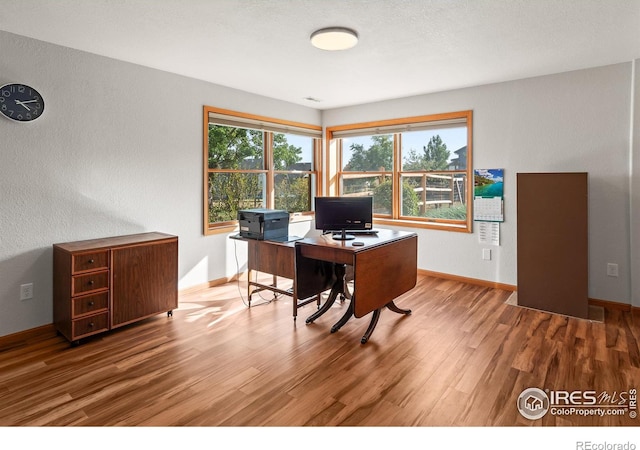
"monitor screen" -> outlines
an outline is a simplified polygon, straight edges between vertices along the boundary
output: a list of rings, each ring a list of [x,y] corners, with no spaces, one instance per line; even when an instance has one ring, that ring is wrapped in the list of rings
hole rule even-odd
[[[364,196],[360,197],[315,197],[315,228],[319,230],[326,231],[357,230],[368,230],[372,229],[373,215],[373,197],[369,196]]]

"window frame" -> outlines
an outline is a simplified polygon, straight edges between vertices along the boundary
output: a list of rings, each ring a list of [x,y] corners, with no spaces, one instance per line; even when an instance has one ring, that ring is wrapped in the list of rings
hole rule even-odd
[[[370,176],[381,175],[383,172],[373,171],[362,172],[344,171],[342,144],[342,138],[360,135],[393,134],[393,169],[384,171],[385,175],[391,175],[393,196],[391,214],[374,214],[374,223],[381,225],[399,226],[442,230],[471,233],[473,220],[473,160],[472,156],[473,114],[472,110],[453,112],[350,124],[327,127],[325,134],[327,154],[326,167],[332,168],[325,173],[325,180],[331,195],[342,195],[342,180],[344,176],[366,174]],[[467,164],[465,170],[436,170],[423,172],[443,173],[462,173],[466,175],[467,186],[465,196],[467,214],[464,221],[423,217],[406,216],[402,214],[401,181],[403,174],[423,173],[419,171],[402,171],[402,132],[428,127],[437,128],[438,124],[464,123],[467,128]],[[331,157],[332,152],[335,156]]]
[[[205,105],[203,111],[203,234],[208,235],[235,231],[239,225],[237,220],[210,223],[208,198],[209,184],[209,175],[213,173],[228,173],[265,174],[265,208],[274,208],[275,200],[275,176],[280,174],[302,173],[300,171],[275,170],[273,159],[273,134],[277,133],[306,135],[313,138],[312,170],[303,172],[313,176],[315,180],[315,189],[312,188],[311,199],[322,191],[322,178],[320,169],[322,142],[322,127],[315,125],[285,120],[224,109]],[[219,120],[211,121],[212,116],[227,123],[220,123],[220,125],[259,130],[264,131],[263,148],[264,169],[209,169],[209,125]],[[314,211],[301,211],[300,216],[312,215]]]

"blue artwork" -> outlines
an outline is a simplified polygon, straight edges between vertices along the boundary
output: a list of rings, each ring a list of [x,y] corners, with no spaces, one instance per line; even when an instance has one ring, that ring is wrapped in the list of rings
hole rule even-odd
[[[503,169],[474,169],[474,197],[503,197]]]

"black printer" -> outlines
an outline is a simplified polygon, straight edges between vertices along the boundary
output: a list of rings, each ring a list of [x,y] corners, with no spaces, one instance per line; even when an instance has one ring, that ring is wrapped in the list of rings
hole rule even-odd
[[[275,210],[263,208],[255,208],[257,209],[239,210],[237,214],[237,218],[239,222],[240,236],[245,238],[261,240],[280,240],[288,238],[289,212],[282,210]]]

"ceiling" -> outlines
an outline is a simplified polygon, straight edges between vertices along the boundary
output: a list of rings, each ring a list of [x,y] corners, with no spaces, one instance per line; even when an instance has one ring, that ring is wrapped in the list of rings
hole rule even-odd
[[[322,110],[389,99],[429,93],[630,61],[640,58],[640,0],[112,0],[0,0],[0,30],[166,71]],[[328,52],[311,47],[309,37],[314,30],[332,26],[350,27],[361,37],[357,46],[343,52]]]

